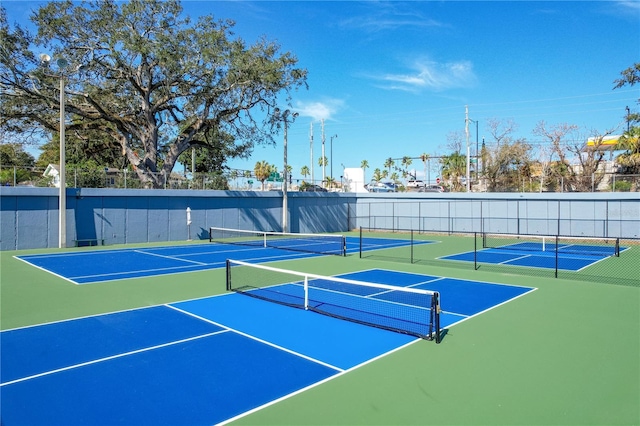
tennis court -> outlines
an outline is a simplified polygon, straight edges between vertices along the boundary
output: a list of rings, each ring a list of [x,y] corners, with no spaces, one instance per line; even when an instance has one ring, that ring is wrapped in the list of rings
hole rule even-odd
[[[87,284],[104,281],[108,281],[209,270],[224,267],[226,259],[230,258],[257,263],[317,257],[327,253],[340,254],[344,248],[339,236],[330,234],[325,236],[314,236],[313,241],[302,241],[294,236],[275,239],[276,243],[263,246],[262,236],[231,244],[202,244],[128,249],[94,250],[16,256],[21,260],[75,284]],[[410,242],[400,239],[367,238],[362,240],[362,249],[366,251],[386,249],[407,246]],[[361,243],[358,237],[346,237],[346,254],[357,253]],[[421,244],[428,244],[432,241],[422,241]]]
[[[416,337],[350,322],[237,294],[229,294],[6,331],[0,333],[2,348],[2,414],[5,424],[48,424],[53,417],[60,424],[216,424],[225,422],[348,372],[384,355],[416,342]],[[375,269],[342,275],[339,279],[391,283],[405,288],[437,291],[442,297],[441,327],[447,328],[530,292],[533,288],[470,281]],[[366,304],[376,311],[379,303],[398,304],[398,293],[388,290],[374,295],[346,293],[342,284],[328,287],[325,282],[309,284],[329,294],[340,293],[342,307]],[[271,271],[268,267],[254,270],[259,274]]]
[[[483,239],[483,246],[481,250],[469,251],[441,257],[444,260],[450,260],[551,269],[559,269],[569,271],[580,271],[607,258],[620,255],[628,247],[620,247],[617,239],[568,237],[563,238],[517,235],[519,236],[496,235],[484,234]]]
[[[640,421],[639,398],[640,315],[638,287],[581,280],[577,272],[573,279],[548,278],[459,267],[462,263],[437,260],[444,255],[462,253],[474,240],[441,234],[420,236],[427,242],[415,248],[417,258],[432,260],[413,263],[397,260],[409,253],[406,235],[369,233],[363,240],[363,250],[378,255],[358,258],[358,236],[346,234],[347,256],[321,255],[268,248],[193,242],[169,247],[147,244],[136,248],[45,250],[2,252],[2,361],[1,370],[2,424],[93,424],[212,424],[219,423],[276,425],[327,424],[547,424],[636,424]],[[440,344],[403,334],[265,301],[226,291],[226,271],[220,260],[232,254],[258,265],[376,283],[384,283],[440,293],[442,340]],[[589,269],[631,281],[639,258],[638,246],[628,247],[620,257],[607,256]],[[398,299],[366,292],[361,299]],[[125,268],[111,265],[126,262],[140,251],[142,255]],[[85,275],[90,285],[73,285]],[[225,248],[230,252],[224,255],[207,253]],[[268,274],[256,274],[269,283]]]

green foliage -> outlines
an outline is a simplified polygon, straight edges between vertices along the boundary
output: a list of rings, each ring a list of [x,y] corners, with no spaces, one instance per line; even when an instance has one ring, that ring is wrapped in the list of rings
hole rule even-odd
[[[26,169],[10,167],[11,168],[2,168],[0,171],[0,185],[5,186],[13,186],[15,182],[16,185],[23,182],[28,182],[32,181],[37,178],[37,174]]]
[[[11,29],[2,14],[0,29],[5,53],[0,58],[0,82],[8,94],[0,102],[0,127],[23,132],[45,130],[56,135],[59,131],[58,103],[60,75],[64,72],[67,115],[73,119],[67,126],[67,134],[84,142],[83,149],[74,150],[72,141],[69,155],[93,150],[91,142],[107,147],[91,158],[99,163],[122,167],[131,164],[145,186],[162,187],[182,153],[193,147],[206,148],[211,161],[202,161],[203,169],[220,171],[227,159],[236,156],[247,156],[257,143],[275,143],[273,136],[277,130],[268,125],[270,114],[284,93],[288,101],[291,90],[306,85],[307,70],[297,68],[297,58],[288,52],[282,52],[276,43],[261,39],[250,46],[232,34],[233,21],[215,20],[210,14],[195,21],[183,16],[180,2],[176,0],[132,0],[128,2],[105,0],[98,2],[49,2],[36,10],[32,20],[39,30],[35,38],[19,28]],[[52,46],[53,65],[44,68],[31,49],[41,52]],[[56,67],[55,60],[64,57],[69,64],[64,70]],[[80,164],[87,158],[72,158],[73,162]]]
[[[617,192],[627,192],[631,191],[632,186],[632,182],[628,181],[621,180],[617,180],[614,182],[612,182],[611,186],[611,190]]]
[[[0,145],[0,166],[9,166],[32,167],[35,165],[35,160],[33,156],[25,151],[22,145],[18,143],[5,143]]]
[[[270,175],[273,170],[273,166],[265,161],[257,162],[254,168],[254,173],[257,180],[261,182],[262,188],[264,191],[264,182],[268,179]]]

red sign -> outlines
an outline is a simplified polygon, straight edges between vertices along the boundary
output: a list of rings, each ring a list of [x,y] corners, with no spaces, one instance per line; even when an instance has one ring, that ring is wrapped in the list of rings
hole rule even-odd
[[[436,178],[436,183],[439,184],[440,182],[440,178]]]

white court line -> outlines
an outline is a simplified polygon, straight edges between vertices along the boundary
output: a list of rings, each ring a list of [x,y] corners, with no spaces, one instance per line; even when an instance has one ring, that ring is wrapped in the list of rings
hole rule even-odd
[[[178,258],[179,257],[169,256],[147,252],[143,250],[138,250],[133,251],[140,254],[141,254],[158,257],[166,259],[175,260],[183,262],[198,264],[199,265],[204,266],[208,265],[207,263],[199,262],[191,260]]]
[[[218,426],[222,426],[244,417],[285,400],[316,387],[342,376],[384,357],[403,349],[424,339],[416,338],[416,339],[380,355],[377,356],[350,368],[305,387],[259,406],[231,418],[225,420],[217,424]]]
[[[227,330],[272,347],[316,363],[340,372],[346,371],[345,370],[311,357],[275,344],[252,335],[245,333],[233,328],[226,326],[225,325],[195,314],[167,304],[166,306],[184,314],[191,316],[198,319],[223,328]]]
[[[152,351],[157,349],[187,342],[228,332],[228,329],[218,331],[175,341],[149,347],[123,353],[90,361],[40,373],[3,383],[0,383],[0,387],[2,387],[29,380],[49,375],[82,367],[119,358],[144,352]]]

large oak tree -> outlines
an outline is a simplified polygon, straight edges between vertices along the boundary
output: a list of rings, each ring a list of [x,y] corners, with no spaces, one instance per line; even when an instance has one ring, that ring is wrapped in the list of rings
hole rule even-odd
[[[132,0],[128,2],[105,0],[79,3],[69,1],[48,3],[31,16],[39,32],[34,36],[18,26],[10,27],[3,9],[0,15],[0,83],[3,94],[0,104],[0,126],[6,131],[23,131],[37,127],[55,134],[59,131],[58,106],[60,77],[64,76],[68,128],[75,134],[100,135],[116,145],[147,187],[162,187],[182,152],[194,146],[247,158],[256,143],[274,143],[273,135],[279,128],[271,125],[271,115],[279,100],[289,103],[292,90],[306,85],[307,70],[297,67],[297,58],[289,52],[280,52],[280,46],[263,38],[250,46],[232,33],[233,22],[214,19],[210,14],[193,21],[184,15],[178,0]],[[40,54],[47,51],[52,59],[50,64],[42,64]],[[67,66],[59,68],[59,59],[66,59]]]

